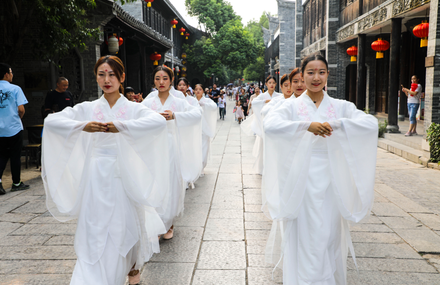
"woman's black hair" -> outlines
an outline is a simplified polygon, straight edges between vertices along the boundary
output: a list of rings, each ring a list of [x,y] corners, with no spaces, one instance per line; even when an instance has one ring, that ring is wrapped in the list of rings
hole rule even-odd
[[[206,90],[204,89],[202,84],[200,83],[199,83],[195,85],[194,89],[198,86],[200,86],[204,92]]]
[[[161,71],[165,71],[168,75],[169,76],[171,81],[173,80],[174,76],[174,74],[172,70],[168,67],[163,65],[160,65],[154,69],[153,74],[153,78],[154,78],[157,72]]]
[[[284,82],[289,80],[289,78],[288,74],[285,74],[281,77],[280,82],[281,87],[282,86]]]
[[[189,86],[189,82],[186,78],[182,77],[178,79],[180,80],[177,81],[177,85],[180,84],[181,80],[182,81],[187,85],[185,86]]]
[[[277,81],[275,77],[271,75],[270,75],[266,78],[265,82],[266,84],[269,80],[273,79],[275,82],[276,84]]]
[[[292,81],[293,77],[294,77],[298,74],[300,73],[300,69],[299,68],[295,68],[290,74],[289,76],[289,80]]]
[[[326,66],[328,72],[328,63],[326,59],[318,52],[309,55],[302,60],[301,65],[301,71],[303,75],[305,71],[305,69],[308,63],[315,60],[319,60],[323,62]]]

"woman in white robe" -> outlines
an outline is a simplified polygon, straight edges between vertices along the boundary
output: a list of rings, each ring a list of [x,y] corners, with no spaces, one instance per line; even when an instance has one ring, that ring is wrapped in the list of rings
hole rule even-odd
[[[249,99],[248,116],[254,115],[253,114],[252,105],[252,101],[260,95],[261,91],[259,87],[257,86],[255,89],[255,94],[251,95],[251,97]]]
[[[104,91],[104,95],[99,99],[92,102],[84,102],[47,117],[44,124],[42,151],[42,177],[46,193],[46,204],[51,214],[60,221],[78,219],[75,237],[75,249],[77,260],[70,284],[108,284],[121,285],[125,283],[126,277],[130,271],[130,284],[137,284],[140,277],[138,269],[151,257],[154,252],[159,252],[158,235],[166,232],[165,227],[154,208],[160,206],[164,196],[169,190],[167,175],[169,165],[162,160],[168,154],[166,124],[164,118],[140,104],[128,101],[122,94],[121,84],[125,77],[123,64],[118,57],[106,56],[98,60],[94,68],[98,84]]]
[[[173,81],[173,72],[168,67],[162,66],[158,66],[153,73],[153,76],[155,85],[158,90],[158,96],[149,96],[141,103],[165,117],[167,120],[170,174],[169,172],[170,190],[165,198],[162,207],[156,208],[168,232],[162,237],[165,239],[172,239],[174,230],[173,225],[174,219],[182,213],[184,208],[184,203],[185,191],[187,183],[193,183],[200,176],[202,169],[202,154],[200,150],[202,147],[202,114],[200,107],[193,107],[186,101],[171,95],[171,85]]]
[[[198,100],[192,96],[188,95],[187,92],[190,86],[188,81],[187,79],[182,77],[178,80],[177,85],[178,91],[182,92],[184,94],[185,98],[190,105],[195,106],[199,106]]]
[[[202,131],[202,157],[203,169],[205,168],[207,164],[209,152],[210,148],[211,140],[214,136],[216,131],[217,117],[217,106],[215,102],[209,98],[204,97],[203,88],[202,84],[197,84],[194,89],[196,97],[199,103],[203,110]],[[202,175],[204,175],[203,170],[202,171]]]
[[[252,131],[256,134],[256,138],[253,149],[253,154],[256,159],[254,165],[254,169],[256,173],[262,175],[263,171],[263,125],[262,116],[261,112],[264,106],[270,102],[273,99],[277,97],[282,96],[282,94],[275,91],[276,84],[276,80],[274,76],[269,76],[266,80],[267,92],[263,93],[253,100],[252,105],[253,113],[254,111],[251,127]]]
[[[320,55],[315,54],[303,59],[302,72],[307,90],[296,100],[288,100],[278,108],[270,112],[264,120],[265,139],[267,155],[264,182],[262,186],[263,200],[263,209],[273,220],[272,230],[266,248],[266,261],[279,265],[283,260],[283,285],[346,285],[346,261],[349,247],[353,258],[355,258],[347,221],[358,222],[368,216],[373,204],[374,192],[374,182],[378,132],[378,124],[376,118],[357,109],[353,103],[331,98],[322,90],[327,81],[328,73],[327,61]]]

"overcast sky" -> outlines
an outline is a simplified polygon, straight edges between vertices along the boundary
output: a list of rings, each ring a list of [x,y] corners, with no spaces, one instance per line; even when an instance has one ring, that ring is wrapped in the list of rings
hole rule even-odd
[[[272,14],[278,14],[277,1],[275,0],[229,0],[233,7],[236,14],[241,16],[243,24],[246,25],[250,20],[255,19],[259,19],[264,11],[270,12]],[[198,22],[196,18],[191,18],[187,13],[185,6],[185,0],[170,0],[171,2],[182,16],[184,17],[187,23],[197,28]]]

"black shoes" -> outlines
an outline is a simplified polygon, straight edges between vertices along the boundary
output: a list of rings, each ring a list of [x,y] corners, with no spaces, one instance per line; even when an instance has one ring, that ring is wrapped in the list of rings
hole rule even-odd
[[[6,194],[6,192],[3,187],[1,181],[0,184],[0,195],[2,195]]]
[[[13,183],[11,190],[11,192],[17,191],[26,190],[30,188],[30,186],[23,183],[23,182],[19,182],[21,183],[17,186],[16,187]]]

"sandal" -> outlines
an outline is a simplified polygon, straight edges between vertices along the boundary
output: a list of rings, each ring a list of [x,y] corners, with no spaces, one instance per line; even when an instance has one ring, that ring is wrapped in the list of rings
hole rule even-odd
[[[173,226],[171,226],[171,227],[167,233],[163,235],[163,239],[165,240],[169,240],[173,238]]]
[[[129,284],[132,285],[139,285],[140,283],[140,272],[141,271],[132,269],[129,273],[128,275],[129,279]]]

